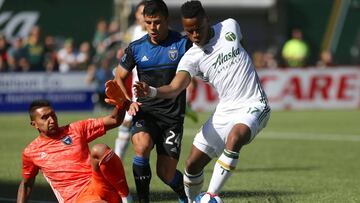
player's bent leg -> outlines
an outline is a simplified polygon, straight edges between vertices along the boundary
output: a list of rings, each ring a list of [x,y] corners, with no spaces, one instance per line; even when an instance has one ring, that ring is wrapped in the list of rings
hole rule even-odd
[[[143,132],[138,132],[132,136],[132,143],[134,150],[136,156],[147,157],[151,156],[150,155],[150,153],[154,146],[154,144],[151,137],[149,133]]]
[[[192,146],[191,151],[185,163],[186,171],[191,174],[193,174],[201,172],[206,165],[211,161],[211,159],[207,154],[203,152],[193,145]]]
[[[135,156],[133,160],[133,173],[139,202],[149,202],[149,187],[152,175],[150,166],[149,159],[150,153],[154,145],[152,140],[149,134],[144,132],[139,132],[134,134],[132,138],[132,142],[135,153]]]
[[[96,175],[92,177],[90,184],[86,187],[83,190],[79,195],[76,200],[75,203],[117,203],[122,200],[121,199],[119,195],[114,191],[112,186],[108,184],[106,180],[101,175]],[[98,176],[95,178],[93,177]]]
[[[193,202],[195,198],[201,191],[203,185],[204,179],[203,170],[206,165],[211,161],[211,159],[208,155],[201,151],[193,145],[191,151],[191,152],[185,163],[186,167],[184,175],[184,180],[183,178],[185,192],[187,197],[188,197],[188,202]]]
[[[183,175],[180,171],[176,169],[178,161],[178,160],[174,158],[167,155],[162,154],[158,154],[157,161],[157,174],[160,179],[166,184],[171,187],[174,192],[178,195],[179,199],[182,203],[186,201],[186,197],[184,189],[183,179]]]
[[[163,182],[168,183],[172,181],[175,175],[177,166],[178,160],[169,156],[161,154],[158,154],[157,159],[157,175]]]
[[[239,156],[239,152],[243,145],[247,144],[249,142],[251,135],[251,131],[249,127],[243,124],[234,125],[229,134],[225,149],[215,164],[212,177],[207,191],[214,194],[218,194],[225,183],[232,174],[232,172],[235,168],[238,162]]]
[[[118,203],[120,200],[120,198],[116,193],[112,194],[109,193],[105,195],[112,198],[110,199],[103,200],[101,196],[96,193],[98,193],[95,188],[91,185],[94,183],[90,183],[90,185],[84,189],[76,199],[75,203],[90,203],[88,202],[95,203]]]
[[[92,147],[91,153],[91,159],[93,170],[98,176],[102,176],[115,190],[117,194],[121,196],[123,202],[131,202],[131,197],[129,191],[128,185],[126,180],[124,168],[120,159],[109,147],[103,144],[97,144]]]
[[[232,151],[239,152],[243,145],[247,144],[249,141],[251,137],[251,132],[250,128],[246,125],[241,123],[237,123],[239,124],[234,125],[229,134],[228,137],[225,148]]]

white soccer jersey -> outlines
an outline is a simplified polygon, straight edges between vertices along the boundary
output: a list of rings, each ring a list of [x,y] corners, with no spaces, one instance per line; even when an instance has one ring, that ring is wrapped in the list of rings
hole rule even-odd
[[[200,47],[194,44],[185,54],[182,58],[178,66],[178,71],[187,71],[192,76],[198,76],[213,86],[219,94],[219,104],[217,108],[227,109],[229,108],[238,107],[244,104],[254,103],[258,102],[265,103],[267,102],[266,96],[262,88],[258,77],[252,62],[249,56],[240,43],[242,36],[239,25],[235,20],[230,18],[213,26],[214,35],[204,47]]]

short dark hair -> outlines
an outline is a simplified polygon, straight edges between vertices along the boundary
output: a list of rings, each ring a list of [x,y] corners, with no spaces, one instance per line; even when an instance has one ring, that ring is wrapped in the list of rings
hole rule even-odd
[[[205,11],[200,1],[194,0],[190,1],[188,1],[184,3],[181,7],[181,11],[183,19],[184,18],[193,18],[197,16],[202,17],[206,16]]]
[[[29,107],[28,110],[30,117],[31,120],[33,120],[34,116],[33,114],[36,109],[44,107],[52,107],[52,106],[49,100],[43,99],[38,99],[40,100],[36,100],[32,101],[32,102]]]
[[[163,0],[146,0],[145,3],[144,8],[143,15],[151,16],[156,14],[159,13],[165,17],[166,18],[168,18],[168,9],[166,5]]]

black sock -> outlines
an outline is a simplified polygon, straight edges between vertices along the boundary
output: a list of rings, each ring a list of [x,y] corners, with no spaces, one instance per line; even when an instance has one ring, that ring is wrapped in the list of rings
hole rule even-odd
[[[177,193],[178,197],[182,199],[186,199],[186,195],[184,190],[183,179],[183,175],[180,171],[176,170],[176,173],[172,181],[169,183],[168,184],[173,190],[173,191]]]
[[[139,202],[143,203],[148,203],[149,201],[149,191],[151,176],[151,169],[149,164],[149,160],[146,158],[135,156],[133,160],[133,173],[136,186],[137,193],[139,200]]]

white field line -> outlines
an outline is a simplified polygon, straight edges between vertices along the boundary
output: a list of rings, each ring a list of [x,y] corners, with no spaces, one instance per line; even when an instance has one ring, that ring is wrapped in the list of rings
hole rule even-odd
[[[50,201],[46,201],[34,200],[30,200],[27,202],[32,203],[55,203],[57,202]],[[0,197],[0,202],[4,201],[11,202],[16,202],[16,199],[14,198],[6,198]]]
[[[279,139],[300,140],[309,140],[330,141],[351,141],[360,142],[360,135],[342,134],[320,133],[316,133],[312,132],[308,133],[302,132],[276,132],[266,131],[266,128],[265,130],[261,132],[257,135],[255,139]],[[184,136],[187,136],[194,137],[198,131],[198,129],[184,129]]]

